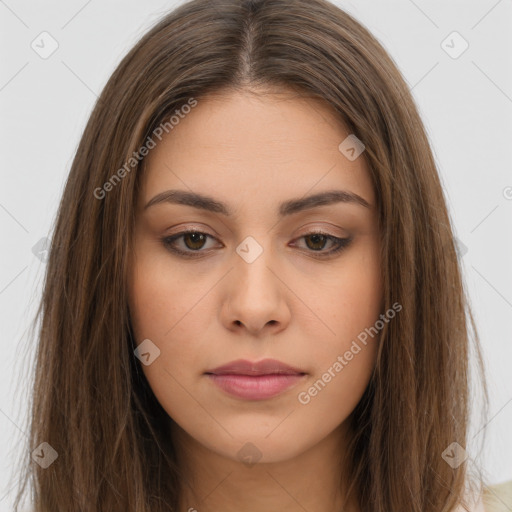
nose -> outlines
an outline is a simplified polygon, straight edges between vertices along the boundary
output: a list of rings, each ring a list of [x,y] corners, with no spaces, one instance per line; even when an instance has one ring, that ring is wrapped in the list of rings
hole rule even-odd
[[[234,267],[225,278],[225,286],[223,292],[223,305],[221,309],[221,321],[228,330],[244,332],[254,336],[264,336],[271,333],[275,334],[286,328],[290,321],[291,315],[289,300],[291,293],[280,270],[278,265],[270,250],[263,250],[255,260],[243,257],[236,252],[233,256],[233,263]]]

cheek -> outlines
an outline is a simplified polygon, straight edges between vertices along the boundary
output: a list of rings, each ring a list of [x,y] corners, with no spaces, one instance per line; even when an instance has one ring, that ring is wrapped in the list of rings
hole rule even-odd
[[[378,319],[382,309],[383,288],[377,242],[369,237],[353,251],[347,253],[339,265],[330,272],[323,275],[314,288],[316,292],[313,298],[313,304],[329,328],[325,341],[322,345],[330,352],[334,349],[343,351],[348,349],[352,340],[367,328],[373,326]]]
[[[375,327],[382,312],[382,283],[377,244],[369,239],[367,245],[362,244],[358,250],[348,254],[334,276],[319,287],[323,291],[316,296],[317,310],[324,320],[329,329],[316,345],[315,356],[317,372],[314,376],[313,387],[306,391],[305,402],[314,397],[318,407],[325,407],[327,412],[330,403],[344,404],[337,410],[341,418],[349,414],[358,402],[366,387],[374,367],[380,336],[380,329]]]
[[[194,309],[205,283],[201,283],[189,273],[182,272],[169,264],[169,258],[161,251],[150,246],[147,251],[141,251],[141,255],[137,256],[135,265],[133,266],[129,288],[129,296],[130,312],[135,333],[136,339],[139,342],[146,338],[152,338],[164,341],[173,336],[176,329],[182,327],[181,323],[186,323],[189,314]]]
[[[207,280],[199,280],[194,273],[181,272],[170,266],[164,255],[155,254],[148,250],[137,257],[136,264],[133,268],[129,288],[129,298],[130,312],[136,344],[148,339],[157,347],[159,354],[150,365],[141,365],[150,385],[158,399],[163,403],[172,402],[167,395],[170,391],[194,376],[193,372],[200,374],[204,369],[202,341],[204,337],[197,334],[206,330],[211,321],[205,308],[207,301],[200,300],[212,286]]]
[[[361,398],[368,384],[375,365],[380,335],[371,329],[379,318],[378,299],[370,307],[361,296],[360,303],[347,301],[345,308],[337,315],[333,312],[331,323],[336,335],[324,337],[312,354],[315,360],[316,371],[298,392],[297,401],[304,410],[316,417],[325,418],[325,429],[333,428],[343,422],[354,409]],[[367,296],[368,301],[373,298]]]

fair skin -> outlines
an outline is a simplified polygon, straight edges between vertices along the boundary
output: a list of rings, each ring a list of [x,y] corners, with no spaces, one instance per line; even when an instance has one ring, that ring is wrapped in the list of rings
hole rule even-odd
[[[351,471],[343,457],[351,435],[347,420],[362,396],[375,365],[379,336],[375,336],[306,404],[297,399],[325,374],[365,328],[373,326],[383,312],[376,199],[364,155],[350,161],[337,147],[350,133],[327,106],[314,100],[270,93],[256,97],[246,92],[233,92],[199,99],[198,104],[146,157],[138,205],[129,286],[129,305],[137,344],[148,338],[161,352],[152,364],[141,366],[156,397],[171,419],[168,428],[186,478],[180,511],[219,512],[278,510],[285,512],[359,511],[353,499],[345,503],[345,482]],[[291,388],[267,400],[250,400],[233,397],[212,383],[205,371],[237,359],[259,360],[273,358],[302,369],[307,374]],[[170,189],[203,194],[225,204],[232,215],[161,201],[143,208],[156,195]],[[356,194],[366,202],[341,201],[279,215],[281,203],[332,190],[341,190]],[[188,258],[172,252],[160,239],[193,229],[209,236],[202,240],[185,235],[175,240],[173,246],[197,257]],[[235,250],[250,235],[264,251],[252,262],[245,261]],[[343,251],[321,258],[337,247],[336,241],[306,235],[319,230],[339,239],[352,238]],[[260,459],[251,466],[240,459],[239,451],[250,442],[256,447]]]

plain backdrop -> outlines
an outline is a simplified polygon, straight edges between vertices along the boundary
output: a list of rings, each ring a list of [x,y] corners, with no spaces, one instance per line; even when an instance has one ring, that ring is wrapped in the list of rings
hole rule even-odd
[[[512,157],[512,0],[451,1],[403,0],[335,2],[362,22],[384,45],[407,80],[424,121],[439,168],[460,247],[460,258],[482,342],[489,380],[490,408],[487,425],[472,433],[472,442],[485,435],[486,443],[481,465],[490,481],[496,483],[512,479],[512,324]],[[26,342],[27,330],[39,298],[45,264],[36,250],[43,250],[40,240],[48,236],[80,136],[98,94],[125,53],[134,45],[143,33],[178,2],[158,0],[134,1],[79,0],[35,2],[16,0],[0,0],[0,142],[1,150],[0,223],[1,232],[0,301],[0,510],[11,510],[14,462],[31,455],[17,445],[26,436],[24,415],[28,407],[30,363],[36,342]],[[42,59],[42,46],[48,51],[57,43],[56,52]]]

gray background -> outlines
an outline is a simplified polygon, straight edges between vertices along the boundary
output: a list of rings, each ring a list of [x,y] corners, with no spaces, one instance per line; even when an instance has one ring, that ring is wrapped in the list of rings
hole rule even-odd
[[[453,1],[399,0],[377,1],[335,2],[367,26],[388,50],[409,83],[428,132],[441,175],[461,249],[461,259],[482,342],[488,371],[491,400],[488,424],[480,432],[476,426],[467,449],[472,459],[479,454],[471,451],[485,433],[487,443],[480,465],[493,483],[512,479],[512,383],[510,365],[512,358],[512,174],[510,150],[512,139],[512,0]],[[17,0],[0,0],[0,130],[1,157],[0,222],[2,233],[0,276],[0,433],[0,510],[10,510],[13,462],[30,455],[16,444],[25,438],[24,414],[28,404],[28,377],[35,344],[27,338],[27,330],[39,298],[45,263],[31,251],[41,238],[48,236],[73,155],[94,101],[121,58],[153,23],[178,3],[153,0],[143,2],[84,0],[33,2]],[[470,44],[467,51],[452,59],[441,43],[455,30]],[[45,30],[58,42],[58,49],[44,60],[31,47],[31,42],[50,49],[50,40],[37,37]],[[451,36],[445,44],[452,45],[452,54],[462,48],[461,41]]]

